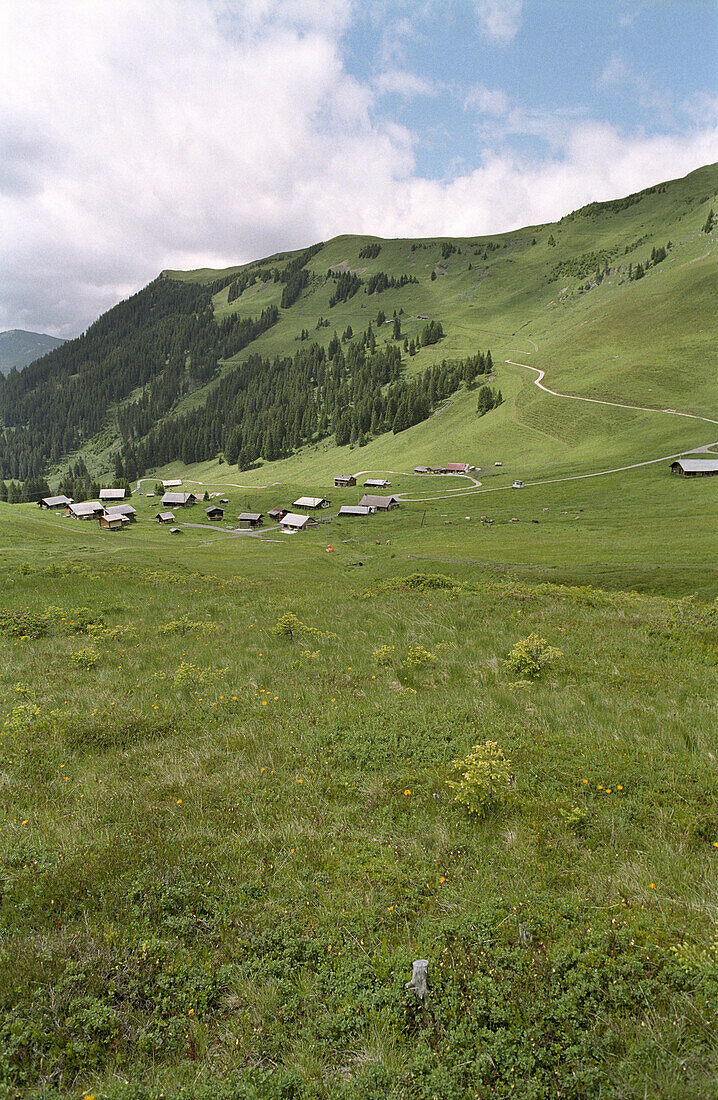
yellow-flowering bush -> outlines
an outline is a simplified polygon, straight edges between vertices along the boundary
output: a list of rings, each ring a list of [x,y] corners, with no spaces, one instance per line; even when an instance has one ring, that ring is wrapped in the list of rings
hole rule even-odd
[[[87,647],[70,654],[70,659],[81,668],[88,671],[95,667],[99,659],[99,653],[91,647]]]
[[[476,744],[466,758],[452,761],[455,777],[446,781],[448,786],[455,791],[455,800],[464,806],[471,814],[482,816],[498,801],[511,782],[511,762],[505,757],[502,749],[493,741],[487,741],[482,744]]]
[[[532,632],[529,636],[518,641],[513,647],[505,663],[509,670],[525,678],[534,679],[538,677],[542,669],[563,656],[560,650],[548,644],[547,640]]]
[[[372,655],[375,663],[380,666],[386,666],[391,659],[395,649],[393,645],[386,644],[378,647],[374,650]]]
[[[434,663],[436,659],[434,655],[421,645],[415,645],[409,647],[404,663],[408,669],[419,669]]]

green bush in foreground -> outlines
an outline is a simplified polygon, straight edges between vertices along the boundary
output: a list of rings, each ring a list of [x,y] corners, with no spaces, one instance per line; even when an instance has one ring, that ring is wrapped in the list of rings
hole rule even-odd
[[[560,650],[548,644],[547,640],[541,637],[535,632],[525,638],[518,641],[513,647],[505,663],[509,670],[528,679],[534,679],[538,677],[543,669],[563,656]]]
[[[456,780],[447,780],[447,785],[456,791],[455,800],[464,806],[472,815],[483,816],[498,801],[511,782],[511,762],[505,757],[502,749],[493,741],[475,745],[465,759],[452,761],[453,768],[458,772]]]

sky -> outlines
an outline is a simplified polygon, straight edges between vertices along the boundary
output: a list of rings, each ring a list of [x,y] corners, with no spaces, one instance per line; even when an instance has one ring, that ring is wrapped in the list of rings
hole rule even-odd
[[[718,0],[1,0],[0,25],[0,329],[23,328],[65,337],[77,335],[108,308],[144,285],[165,268],[226,267],[349,232],[391,236],[483,235],[556,219],[585,203],[617,197],[718,161]]]

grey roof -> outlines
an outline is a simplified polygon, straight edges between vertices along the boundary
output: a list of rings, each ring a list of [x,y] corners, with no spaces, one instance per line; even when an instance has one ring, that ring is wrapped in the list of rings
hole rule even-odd
[[[101,488],[99,494],[100,500],[124,500],[126,493],[126,489],[122,488]]]
[[[178,487],[182,485],[182,479],[173,479],[171,480],[166,480],[162,481],[163,488],[167,489],[170,488]]]
[[[304,508],[317,508],[329,503],[325,498],[301,497],[293,502],[293,506]]]
[[[92,515],[98,512],[104,512],[104,506],[98,501],[86,501],[84,502],[74,503],[70,505],[70,509],[73,514],[78,516],[83,515]]]
[[[182,533],[182,529],[178,527],[171,527],[170,529],[170,533]]]
[[[334,482],[355,482],[356,480],[354,475],[334,475]]]
[[[218,512],[223,515],[224,509],[217,505],[213,505],[205,509],[206,513],[208,516],[213,513]]]
[[[718,471],[718,458],[680,458],[671,465],[680,465],[683,470],[687,472],[695,472]]]
[[[353,506],[344,505],[340,507],[339,515],[365,516],[370,514],[370,507],[361,505]]]
[[[424,466],[416,466],[414,469],[414,473],[427,473],[428,471],[428,467]]]
[[[124,504],[115,505],[105,509],[106,514],[111,515],[128,516],[137,514],[136,509],[128,503],[122,503]]]
[[[269,510],[267,514],[272,517],[279,516],[282,514],[286,514],[286,510],[280,507],[276,507]]]
[[[262,519],[262,513],[242,512],[238,518],[241,522],[243,520],[248,521],[257,522]]]
[[[120,514],[115,515],[105,512],[99,518],[101,522],[103,520],[109,523],[117,523],[120,527],[124,524],[129,522],[128,518]]]
[[[170,511],[162,511],[157,514],[156,518],[168,522],[174,520],[174,513]]]
[[[360,501],[358,505],[382,509],[386,509],[392,505],[398,505],[400,501],[394,496],[378,496],[365,494]]]
[[[54,507],[73,503],[73,499],[63,495],[58,496],[54,496],[42,498],[42,503],[49,507]]]
[[[166,492],[161,499],[161,504],[167,504],[184,505],[191,499],[196,499],[192,493],[184,493]]]
[[[385,479],[368,479],[364,481],[364,486],[375,487],[388,487],[391,483]]]
[[[279,521],[282,525],[290,527],[302,528],[308,524],[309,520],[309,516],[292,513],[288,513]]]

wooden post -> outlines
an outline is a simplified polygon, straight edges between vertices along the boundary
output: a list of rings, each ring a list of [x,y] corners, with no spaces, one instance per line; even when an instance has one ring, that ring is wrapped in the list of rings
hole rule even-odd
[[[412,979],[403,987],[406,989],[412,988],[419,999],[423,1001],[427,994],[428,988],[428,960],[421,959],[413,961]]]

